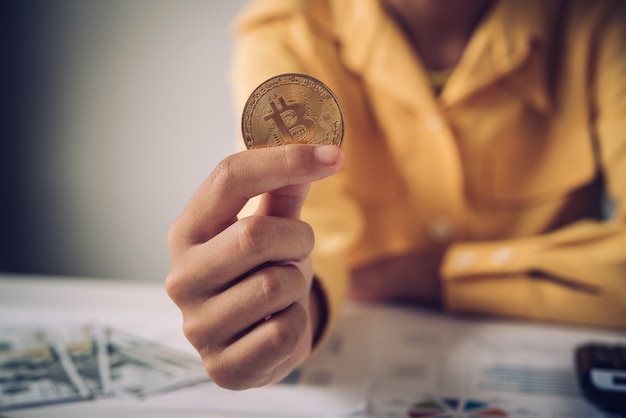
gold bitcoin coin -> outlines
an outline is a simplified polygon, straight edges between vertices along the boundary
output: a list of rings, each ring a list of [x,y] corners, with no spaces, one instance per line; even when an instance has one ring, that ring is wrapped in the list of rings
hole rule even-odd
[[[342,111],[338,101],[333,92],[319,80],[303,74],[283,74],[271,78],[264,82],[253,91],[245,104],[242,117],[242,131],[245,144],[248,149],[283,145],[292,143],[341,145],[344,131],[344,125]]]

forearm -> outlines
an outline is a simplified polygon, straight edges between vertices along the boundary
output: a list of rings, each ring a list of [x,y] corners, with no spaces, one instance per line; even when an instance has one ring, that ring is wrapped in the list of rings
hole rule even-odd
[[[626,228],[623,224],[581,221],[556,232],[539,236],[493,242],[461,243],[454,245],[447,253],[442,266],[443,292],[446,309],[452,311],[483,313],[537,319],[626,328],[626,254],[623,250],[626,246]]]

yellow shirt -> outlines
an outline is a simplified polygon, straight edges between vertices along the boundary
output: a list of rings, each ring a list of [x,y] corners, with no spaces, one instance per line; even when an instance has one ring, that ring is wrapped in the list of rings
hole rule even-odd
[[[315,269],[328,300],[331,321],[346,297],[350,267],[432,246],[446,246],[441,272],[444,308],[452,312],[468,312],[626,328],[626,25],[626,2],[617,0],[502,0],[496,3],[475,32],[439,96],[435,95],[427,72],[398,27],[376,0],[256,0],[249,4],[238,21],[232,77],[238,115],[251,91],[264,80],[279,73],[298,72],[312,75],[330,86],[341,102],[345,118],[345,166],[339,174],[314,184],[302,215],[316,230]],[[602,194],[606,192],[615,204],[610,219],[602,219]]]

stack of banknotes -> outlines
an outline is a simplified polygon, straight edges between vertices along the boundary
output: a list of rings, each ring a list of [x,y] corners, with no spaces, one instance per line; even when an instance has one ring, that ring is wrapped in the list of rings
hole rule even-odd
[[[92,324],[82,324],[51,328],[0,328],[0,411],[55,403],[85,400],[106,397],[122,398],[126,397],[141,398],[195,384],[208,380],[199,357],[192,354],[175,350],[157,342],[144,339],[116,329]]]

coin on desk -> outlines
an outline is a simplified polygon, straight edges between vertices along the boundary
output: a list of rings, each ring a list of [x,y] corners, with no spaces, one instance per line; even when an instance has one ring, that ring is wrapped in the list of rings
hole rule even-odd
[[[275,146],[294,143],[313,144],[332,144],[340,146],[343,138],[344,126],[342,110],[334,93],[322,82],[307,75],[291,73],[275,76],[262,83],[252,93],[245,104],[242,117],[242,131],[245,144],[248,149]]]

